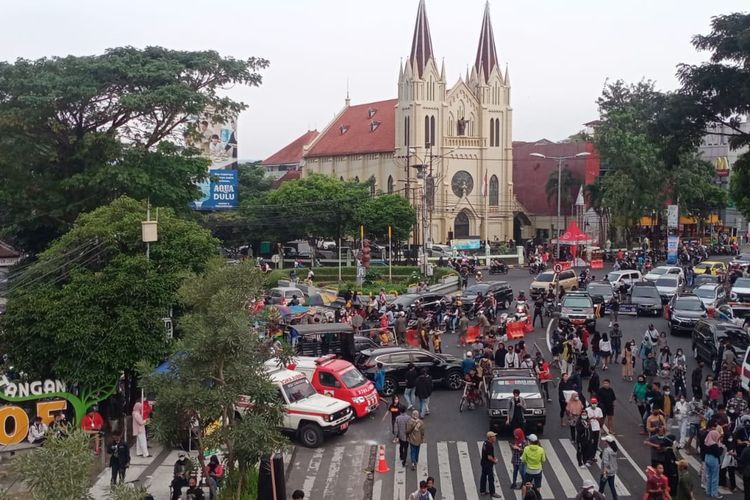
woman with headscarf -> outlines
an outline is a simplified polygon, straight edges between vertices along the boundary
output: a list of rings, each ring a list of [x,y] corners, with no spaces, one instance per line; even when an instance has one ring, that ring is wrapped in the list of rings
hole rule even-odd
[[[568,424],[570,428],[571,441],[575,443],[576,437],[576,426],[580,417],[583,412],[584,408],[583,404],[580,400],[578,393],[574,392],[571,396],[566,405],[565,412],[568,419]]]
[[[513,466],[512,481],[511,489],[516,489],[520,487],[519,483],[517,481],[520,472],[520,479],[523,480],[525,473],[525,465],[521,462],[521,458],[524,449],[528,443],[522,428],[516,428],[513,432],[514,441],[510,444],[512,452],[512,459],[511,461]]]
[[[148,450],[146,432],[146,424],[149,422],[144,418],[142,402],[138,401],[133,407],[132,416],[133,436],[137,438],[136,445],[136,454],[139,456],[148,457],[150,456]]]
[[[720,458],[724,450],[720,433],[716,428],[716,424],[712,422],[712,426],[707,434],[704,441],[705,449],[705,458],[704,462],[706,470],[706,491],[708,496],[714,498],[720,498],[718,491],[719,482]]]

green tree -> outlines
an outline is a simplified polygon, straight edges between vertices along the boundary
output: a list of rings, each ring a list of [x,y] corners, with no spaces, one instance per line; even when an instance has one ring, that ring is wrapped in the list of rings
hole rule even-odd
[[[220,260],[213,260],[204,274],[187,279],[180,290],[181,301],[187,311],[178,324],[183,336],[175,346],[172,369],[166,373],[150,373],[152,365],[145,363],[143,384],[155,397],[159,409],[152,418],[155,435],[164,443],[175,444],[189,415],[196,418],[201,432],[197,441],[200,453],[207,449],[222,449],[225,454],[225,462],[230,479],[223,488],[228,498],[240,498],[249,469],[255,465],[263,454],[277,450],[287,442],[279,431],[283,409],[275,387],[269,380],[262,365],[269,356],[267,345],[261,343],[261,335],[247,306],[250,300],[263,294],[263,275],[249,263],[231,266]],[[235,405],[245,395],[251,409],[238,413]],[[216,424],[209,433],[205,431],[211,424]]]
[[[14,466],[16,470],[28,485],[35,500],[86,500],[91,498],[89,493],[91,472],[94,459],[91,447],[91,437],[79,428],[69,433],[68,437],[62,437],[52,432],[42,446],[16,458]]]
[[[412,227],[416,222],[416,211],[403,196],[395,195],[381,195],[367,199],[359,205],[357,209],[355,222],[364,226],[366,236],[381,241],[388,241],[388,226],[392,226],[392,240],[396,242],[408,239]]]
[[[194,181],[205,178],[207,162],[195,156],[195,151],[184,144],[197,133],[195,116],[208,112],[212,121],[224,121],[244,110],[245,105],[218,94],[227,86],[238,84],[257,86],[262,82],[258,71],[268,66],[267,60],[255,58],[240,60],[224,57],[213,51],[175,51],[158,47],[136,48],[124,47],[108,50],[102,55],[57,57],[34,60],[19,59],[14,63],[0,62],[0,235],[28,252],[36,253],[69,229],[80,213],[87,212],[124,194],[142,200],[149,198],[156,205],[181,209],[199,194]]]
[[[737,149],[750,145],[750,127],[741,125],[750,113],[750,45],[747,40],[750,29],[750,13],[733,13],[712,18],[710,34],[693,36],[692,44],[698,50],[711,52],[709,61],[699,65],[679,65],[678,75],[682,83],[681,96],[684,104],[671,118],[691,135],[693,143],[697,145],[707,131],[717,132],[709,127],[721,125],[731,147]],[[746,217],[750,217],[750,153],[745,152],[734,164],[730,186],[731,195],[737,207]]]
[[[264,168],[259,160],[255,162],[247,162],[239,164],[237,168],[238,172],[238,187],[240,200],[250,199],[263,193],[270,191],[273,187],[274,179],[267,175],[265,167]]]
[[[33,376],[59,378],[89,389],[109,390],[122,371],[129,372],[138,360],[149,359],[155,362],[163,358],[168,346],[163,320],[177,302],[177,291],[186,272],[201,272],[209,256],[215,255],[218,243],[210,234],[195,223],[178,218],[171,209],[159,209],[159,241],[151,244],[149,258],[145,256],[146,246],[141,240],[141,222],[145,216],[145,204],[122,196],[108,205],[79,216],[72,229],[39,256],[39,260],[11,282],[6,313],[0,319],[0,340],[16,366]]]
[[[560,196],[561,213],[565,215],[564,224],[567,228],[567,213],[570,212],[569,207],[571,207],[577,195],[577,189],[582,183],[581,178],[566,168],[561,169]],[[548,204],[551,204],[551,200],[554,200],[555,207],[557,205],[558,187],[558,171],[553,171],[549,176],[545,185],[545,193]]]

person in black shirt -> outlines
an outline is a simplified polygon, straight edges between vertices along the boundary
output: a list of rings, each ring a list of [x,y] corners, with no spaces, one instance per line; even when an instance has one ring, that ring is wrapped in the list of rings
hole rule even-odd
[[[486,435],[486,439],[482,447],[480,465],[481,463],[480,488],[480,495],[486,495],[488,491],[492,498],[501,498],[501,495],[496,494],[494,479],[494,467],[497,462],[495,455],[494,448],[497,434],[489,430]]]
[[[543,320],[544,314],[543,315],[544,305],[544,301],[543,296],[539,295],[534,304],[534,310],[533,317],[532,326],[535,326],[538,318],[542,329],[544,328],[544,324]]]
[[[603,412],[608,430],[611,435],[615,433],[613,424],[614,414],[614,409],[616,398],[615,393],[610,384],[610,379],[604,379],[600,388],[597,392],[597,398]]]
[[[126,443],[122,442],[120,433],[113,434],[113,442],[109,445],[108,453],[111,454],[110,460],[111,474],[111,484],[115,485],[119,476],[120,483],[124,483],[125,474],[130,461],[129,447]]]
[[[693,396],[699,400],[703,398],[703,392],[702,388],[703,374],[702,376],[704,364],[701,360],[697,367],[692,370],[691,377],[691,383]]]

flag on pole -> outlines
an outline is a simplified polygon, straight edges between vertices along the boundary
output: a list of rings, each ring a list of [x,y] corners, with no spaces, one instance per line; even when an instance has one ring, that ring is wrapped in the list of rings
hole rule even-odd
[[[482,190],[482,194],[485,198],[486,197],[488,193],[488,188],[487,190],[488,184],[488,172],[485,170],[484,178],[483,183]]]

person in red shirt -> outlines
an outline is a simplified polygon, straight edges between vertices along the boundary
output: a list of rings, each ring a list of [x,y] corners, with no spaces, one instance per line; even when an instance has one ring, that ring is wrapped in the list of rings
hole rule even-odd
[[[146,398],[142,402],[142,411],[144,419],[146,420],[150,419],[151,414],[153,410],[152,406]]]
[[[96,455],[100,455],[100,433],[103,426],[103,417],[98,411],[98,406],[92,406],[87,414],[83,418],[81,421],[81,426],[84,431],[90,435],[93,435],[95,439],[95,451]]]
[[[664,468],[662,464],[657,464],[655,468],[655,472],[649,476],[647,480],[646,491],[643,497],[643,500],[671,500],[668,478],[664,474]]]

